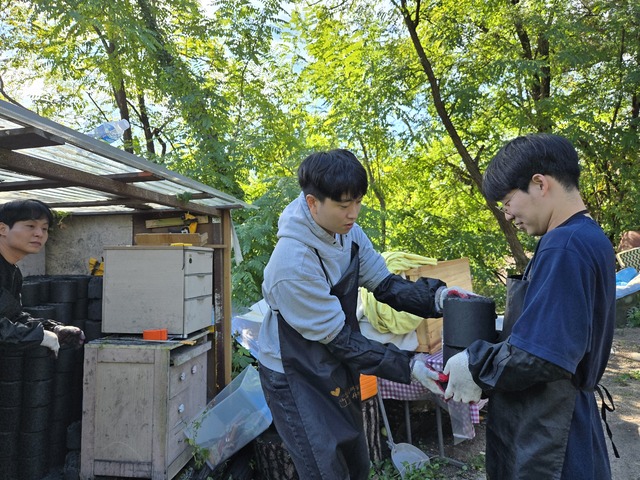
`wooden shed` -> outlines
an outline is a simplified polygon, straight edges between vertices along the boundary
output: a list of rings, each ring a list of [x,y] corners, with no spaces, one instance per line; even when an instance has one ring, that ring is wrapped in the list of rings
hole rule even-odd
[[[141,234],[169,232],[172,226],[188,226],[193,220],[197,222],[196,234],[206,239],[204,246],[213,249],[213,286],[212,305],[213,311],[212,346],[207,359],[207,394],[210,399],[231,380],[231,265],[234,236],[231,210],[250,207],[239,199],[99,140],[39,116],[24,108],[0,100],[0,203],[19,198],[36,198],[45,202],[57,213],[61,224],[54,226],[44,251],[35,258],[27,258],[21,267],[27,274],[87,274],[89,258],[102,258],[104,246],[134,245]]]

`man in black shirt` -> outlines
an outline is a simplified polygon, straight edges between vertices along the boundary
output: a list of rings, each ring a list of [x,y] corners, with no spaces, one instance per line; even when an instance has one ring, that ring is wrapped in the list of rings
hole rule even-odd
[[[15,200],[0,206],[0,344],[12,344],[25,347],[41,345],[50,349],[56,357],[61,343],[83,345],[85,338],[84,333],[78,327],[66,326],[53,320],[32,318],[28,313],[23,311],[20,298],[23,277],[16,263],[29,254],[38,253],[48,240],[48,228],[53,222],[52,212],[45,203],[33,199]]]

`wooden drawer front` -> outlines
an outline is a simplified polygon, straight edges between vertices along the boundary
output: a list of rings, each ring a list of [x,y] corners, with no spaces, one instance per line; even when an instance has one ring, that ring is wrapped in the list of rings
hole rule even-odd
[[[176,366],[170,368],[169,391],[169,397],[170,399],[174,397],[179,393],[192,386],[192,384],[202,382],[206,375],[206,354],[204,355],[200,355],[183,364]]]
[[[212,274],[198,274],[196,275],[190,275],[185,277],[184,294],[185,299],[212,295]]]
[[[198,251],[186,250],[184,253],[184,275],[199,274],[212,274],[213,259],[213,255],[212,251]]]
[[[178,426],[172,430],[168,433],[167,444],[167,463],[169,464],[175,460],[185,449],[193,449],[188,443],[188,439],[184,433],[184,427]]]
[[[206,380],[204,374],[198,378],[194,378],[189,388],[184,390],[169,400],[168,405],[168,426],[167,430],[170,432],[178,428],[184,429],[206,406]]]
[[[184,322],[186,331],[191,332],[210,326],[212,323],[212,296],[204,296],[185,300],[184,305]]]

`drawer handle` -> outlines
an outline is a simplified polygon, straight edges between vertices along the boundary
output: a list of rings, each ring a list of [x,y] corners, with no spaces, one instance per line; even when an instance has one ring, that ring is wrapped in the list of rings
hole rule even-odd
[[[180,404],[178,407],[178,413],[182,414],[185,410],[185,408],[184,404]]]
[[[182,372],[179,377],[179,378],[180,381],[184,381],[186,378],[186,374],[183,372]]]
[[[197,369],[197,365],[193,365],[191,368],[191,373],[193,374],[197,373],[198,367]]]

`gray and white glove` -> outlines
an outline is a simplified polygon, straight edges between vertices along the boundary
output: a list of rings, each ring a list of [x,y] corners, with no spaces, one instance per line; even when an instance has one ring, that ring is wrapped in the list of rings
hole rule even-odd
[[[449,358],[444,368],[443,373],[449,377],[448,384],[444,396],[447,400],[453,398],[453,400],[465,403],[477,403],[481,398],[482,390],[474,381],[469,369],[468,360],[468,355],[465,350]]]
[[[40,345],[50,349],[54,354],[57,359],[58,353],[60,347],[58,339],[58,336],[54,333],[50,331],[45,330],[43,339]]]
[[[442,313],[444,304],[444,300],[449,297],[467,298],[479,296],[474,293],[457,286],[453,286],[451,287],[441,287],[436,291],[435,298],[435,306],[438,313]]]
[[[55,326],[53,331],[56,334],[60,344],[67,345],[77,346],[78,347],[83,345],[86,339],[84,333],[80,328],[74,326],[59,325]]]
[[[411,377],[416,380],[431,392],[439,396],[444,396],[445,392],[443,388],[439,382],[442,381],[441,374],[430,367],[418,358],[413,358],[411,366]]]

